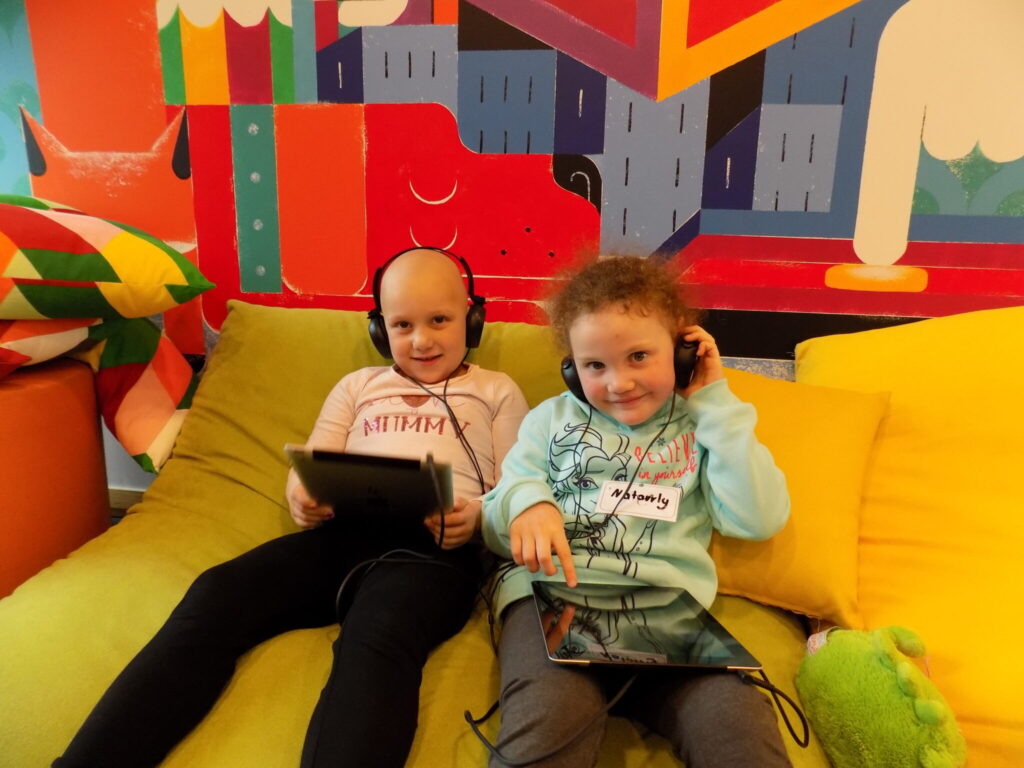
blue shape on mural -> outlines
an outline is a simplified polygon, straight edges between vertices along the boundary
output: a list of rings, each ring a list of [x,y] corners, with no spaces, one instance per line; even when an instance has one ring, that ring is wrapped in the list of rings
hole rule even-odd
[[[458,62],[458,121],[461,140],[471,150],[482,153],[514,153],[551,154],[554,150],[554,122],[555,52],[550,50],[485,51],[465,50],[460,52]]]
[[[554,153],[559,154],[596,154],[602,152],[604,137],[604,113],[606,97],[606,77],[575,59],[562,53],[557,53],[556,67]]]
[[[316,53],[317,74],[317,92],[319,102],[340,103],[363,103],[362,48],[362,29],[349,33]]]
[[[700,224],[701,214],[699,210],[678,229],[663,243],[651,253],[653,257],[666,260],[670,259],[678,253],[697,237],[700,232]]]
[[[19,107],[23,106],[36,119],[42,121],[32,53],[24,6],[20,0],[9,3],[0,3],[0,86],[0,192],[15,194],[30,194],[28,165]]]
[[[649,253],[659,248],[700,209],[704,167],[709,81],[703,80],[663,101],[656,102],[613,80],[609,80],[605,120],[604,154],[591,157],[601,170],[603,189],[601,228],[601,249],[614,252]]]
[[[841,106],[827,105],[764,104],[761,111],[753,206],[755,210],[825,212],[830,210],[839,129],[842,113]]]
[[[701,221],[703,233],[852,238],[856,213],[867,118],[879,38],[889,18],[907,0],[864,0],[798,33],[794,49],[792,36],[766,49],[764,104],[798,105],[823,104],[842,110],[834,153],[834,169],[828,211],[808,216],[803,210],[803,199],[792,211],[774,210],[774,190],[768,210],[704,210]],[[812,210],[808,196],[808,213]]]
[[[703,208],[709,208],[749,210],[752,206],[760,119],[760,109],[756,109],[731,130],[714,146],[706,152],[703,186]]]
[[[851,71],[866,58],[873,62],[877,45],[877,31],[871,40],[871,29],[865,27],[862,7],[838,15],[799,32],[768,48],[766,54],[763,102],[767,104],[844,104]]]
[[[365,103],[412,103],[435,102],[446,106],[455,114],[457,109],[457,84],[458,70],[457,27],[448,25],[433,26],[389,26],[364,28],[362,32],[363,90]]]
[[[291,6],[292,18],[293,65],[295,96],[295,103],[315,103],[317,99],[317,59],[315,43],[315,12],[314,3],[303,0],[292,0]]]

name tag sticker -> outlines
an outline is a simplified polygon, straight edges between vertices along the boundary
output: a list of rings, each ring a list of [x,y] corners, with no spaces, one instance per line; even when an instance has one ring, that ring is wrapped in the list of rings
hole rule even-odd
[[[664,486],[649,484],[637,484],[629,485],[623,482],[607,481],[602,484],[598,505],[598,511],[607,514],[614,513],[619,516],[631,516],[673,522],[677,521],[678,509],[683,490],[678,487]]]

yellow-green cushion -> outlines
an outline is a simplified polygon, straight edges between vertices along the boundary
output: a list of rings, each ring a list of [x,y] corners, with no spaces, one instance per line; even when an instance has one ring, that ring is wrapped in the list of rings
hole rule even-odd
[[[887,406],[888,396],[777,380],[738,370],[727,370],[727,377],[734,394],[757,407],[756,436],[769,448],[778,466],[785,473],[791,499],[791,516],[785,528],[766,542],[753,542],[715,536],[710,549],[719,572],[719,591],[739,595],[849,627],[860,628],[861,620],[857,604],[857,546],[863,479],[878,426]]]
[[[933,319],[886,329],[809,340],[797,347],[797,380],[808,383],[872,391],[891,391],[890,410],[881,425],[866,479],[859,549],[859,600],[868,627],[900,624],[915,630],[929,649],[932,678],[953,708],[968,740],[969,765],[987,768],[1014,768],[1024,764],[1024,709],[1019,702],[1024,685],[1024,668],[1013,657],[1024,628],[1018,609],[1024,589],[1024,541],[1022,475],[1024,451],[1024,306]]]

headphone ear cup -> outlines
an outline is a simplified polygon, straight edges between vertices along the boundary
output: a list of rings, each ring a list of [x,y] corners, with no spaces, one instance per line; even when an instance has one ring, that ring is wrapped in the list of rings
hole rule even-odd
[[[392,359],[389,340],[384,325],[383,318],[379,310],[375,309],[368,313],[369,322],[368,327],[369,336],[374,346],[380,355],[388,359]]]
[[[689,386],[697,363],[698,342],[685,341],[681,334],[676,341],[674,353],[675,385],[677,389],[684,389]]]
[[[588,402],[572,356],[566,356],[561,363],[561,373],[564,383],[571,393],[584,402]]]
[[[485,323],[486,309],[482,304],[471,306],[467,313],[466,320],[466,347],[472,349],[477,348],[480,344]]]

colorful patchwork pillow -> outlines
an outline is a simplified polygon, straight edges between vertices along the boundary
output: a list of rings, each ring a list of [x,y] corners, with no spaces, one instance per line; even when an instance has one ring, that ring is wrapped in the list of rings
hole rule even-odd
[[[182,421],[187,413],[198,378],[182,354],[148,317],[104,321],[96,319],[0,320],[0,378],[21,366],[40,363],[66,353],[88,363],[96,374],[96,389],[104,421],[112,434],[141,467],[151,472],[156,472],[169,456]]]
[[[214,286],[177,250],[139,230],[32,197],[0,195],[0,378],[17,368],[68,354],[88,362],[96,373],[97,393],[105,422],[113,435],[145,470],[156,471],[167,459],[190,403],[197,378],[184,356],[147,316],[174,308]]]
[[[20,366],[41,363],[75,349],[89,340],[89,328],[103,321],[93,318],[73,319],[33,320],[0,320],[0,379]]]
[[[96,388],[102,416],[109,430],[138,464],[147,471],[156,472],[169,456],[182,423],[189,409],[198,378],[182,354],[158,327],[146,317],[102,322],[87,329],[93,345],[71,355],[90,364],[96,374]]]
[[[214,287],[182,254],[161,241],[137,229],[31,197],[0,195],[0,319],[81,318],[123,318],[146,317],[174,307]]]

